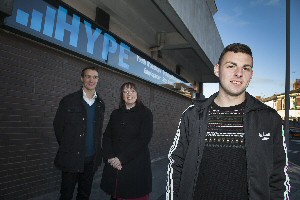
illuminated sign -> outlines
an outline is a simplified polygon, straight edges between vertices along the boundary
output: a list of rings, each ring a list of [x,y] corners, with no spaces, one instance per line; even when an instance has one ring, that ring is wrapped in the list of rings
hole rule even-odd
[[[109,32],[99,27],[79,13],[69,8],[65,5],[59,5],[55,6],[44,1],[40,0],[14,0],[13,14],[5,19],[4,25],[12,28],[49,42],[91,59],[103,63],[107,66],[112,67],[139,77],[143,79],[159,85],[175,87],[176,84],[181,83],[188,87],[192,87],[189,83],[178,77],[167,69],[156,64],[147,56]]]

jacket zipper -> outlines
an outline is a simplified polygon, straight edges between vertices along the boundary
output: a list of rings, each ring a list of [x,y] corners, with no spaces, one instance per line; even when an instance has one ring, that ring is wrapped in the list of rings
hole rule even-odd
[[[249,200],[250,200],[250,185],[251,185],[249,173],[248,160],[249,162],[249,155],[247,149],[247,139],[248,135],[247,134],[248,130],[246,130],[247,124],[247,119],[246,121],[247,117],[246,112],[244,114],[243,121],[244,121],[243,123],[245,135],[245,145],[246,161],[247,175],[247,179],[248,187],[247,185],[248,190],[248,194]]]
[[[198,143],[198,150],[197,148],[198,153],[197,164],[196,170],[193,182],[192,198],[193,198],[195,190],[195,189],[197,182],[199,172],[199,168],[201,163],[200,162],[200,155],[201,139],[202,139],[200,133],[201,135],[201,127],[204,127],[200,125],[203,124],[203,119],[204,118],[200,119],[202,115],[199,114],[199,123],[198,138],[199,136]],[[207,119],[208,111],[207,113],[206,117]],[[202,155],[203,153],[203,148],[202,150]],[[202,111],[203,113],[205,112],[203,111]],[[204,142],[205,144],[205,139]]]

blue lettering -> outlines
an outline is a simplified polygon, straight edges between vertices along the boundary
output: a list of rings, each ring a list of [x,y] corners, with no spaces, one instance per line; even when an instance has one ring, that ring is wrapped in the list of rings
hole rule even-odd
[[[41,27],[43,14],[33,9],[32,14],[31,23],[30,28],[34,30],[39,32],[41,31]]]
[[[22,25],[27,26],[28,22],[29,14],[19,9],[17,11],[16,22]]]
[[[47,36],[52,37],[53,33],[54,26],[54,22],[55,18],[56,10],[53,9],[47,6],[46,14],[45,19],[43,34]]]
[[[125,60],[123,59],[128,59],[128,54],[125,53],[125,51],[129,51],[130,53],[130,47],[129,47],[123,43],[121,43],[120,46],[119,61],[118,65],[124,68],[129,69],[129,65],[123,61]]]
[[[63,41],[64,35],[64,30],[66,30],[70,32],[70,40],[69,44],[77,48],[79,30],[80,22],[80,18],[74,14],[73,15],[72,24],[69,24],[66,22],[67,10],[60,6],[58,10],[56,27],[55,36],[55,38],[61,41]]]
[[[103,60],[107,61],[108,57],[108,52],[113,53],[115,53],[117,49],[117,45],[116,41],[113,37],[106,33],[105,32],[104,37],[103,45],[102,58]]]
[[[99,36],[101,33],[103,31],[97,28],[96,29],[93,34],[92,31],[91,24],[85,21],[84,22],[87,35],[88,42],[87,45],[87,52],[91,54],[93,54],[94,50],[94,45],[96,40]]]

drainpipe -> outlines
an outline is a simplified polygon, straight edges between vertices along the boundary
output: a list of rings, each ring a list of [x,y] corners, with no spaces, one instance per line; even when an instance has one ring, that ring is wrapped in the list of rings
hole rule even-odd
[[[286,145],[287,145],[287,149],[289,149],[289,118],[290,100],[290,95],[289,97],[290,89],[290,0],[286,0],[286,69],[285,88],[285,129],[284,129]]]

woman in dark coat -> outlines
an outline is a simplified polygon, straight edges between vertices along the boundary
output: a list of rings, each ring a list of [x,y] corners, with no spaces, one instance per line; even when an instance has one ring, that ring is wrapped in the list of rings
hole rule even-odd
[[[149,199],[149,194],[152,190],[152,177],[150,155],[148,145],[151,139],[153,131],[153,119],[152,112],[146,107],[142,103],[139,98],[135,84],[129,82],[122,85],[120,91],[120,102],[119,109],[114,110],[111,115],[107,127],[103,136],[103,156],[105,164],[103,171],[101,183],[101,187],[104,191],[112,196],[112,199],[126,199],[145,200]]]

